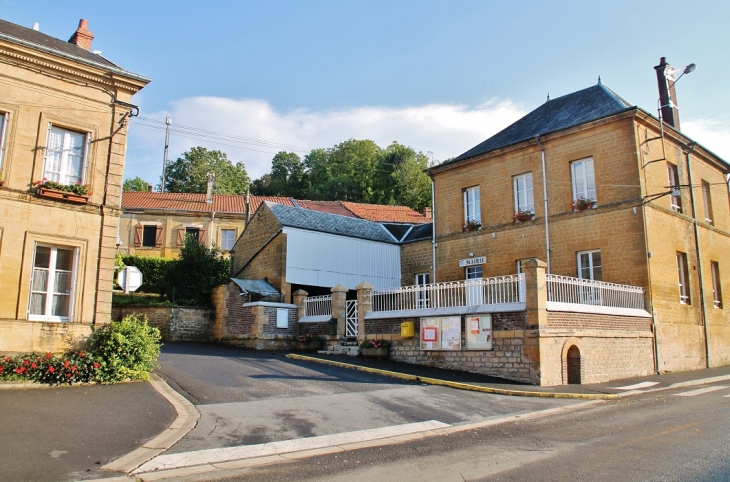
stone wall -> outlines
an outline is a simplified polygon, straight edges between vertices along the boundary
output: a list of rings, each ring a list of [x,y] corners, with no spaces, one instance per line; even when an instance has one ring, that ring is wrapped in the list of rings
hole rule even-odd
[[[297,336],[297,311],[296,306],[282,303],[264,302],[244,303],[236,312],[235,316],[229,315],[225,320],[221,330],[220,342],[226,344],[259,350],[271,350],[290,349],[295,345]],[[282,308],[288,309],[287,328],[277,328],[277,310]],[[236,295],[240,302],[240,296]]]
[[[188,341],[207,342],[213,340],[213,329],[215,317],[214,310],[199,308],[177,307],[152,307],[114,306],[113,311],[113,319],[119,320],[128,315],[133,314],[146,317],[149,325],[157,327],[161,333],[163,341],[178,342]]]
[[[415,284],[415,275],[422,273],[430,273],[430,282],[433,282],[433,272],[432,268],[433,260],[433,253],[431,240],[424,240],[401,245],[401,285],[406,286]]]

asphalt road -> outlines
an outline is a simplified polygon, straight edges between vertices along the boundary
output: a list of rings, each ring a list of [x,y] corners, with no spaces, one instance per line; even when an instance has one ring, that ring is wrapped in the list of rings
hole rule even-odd
[[[380,428],[434,420],[451,425],[486,420],[573,404],[579,401],[547,398],[507,397],[482,393],[470,392],[400,380],[339,367],[292,360],[277,352],[259,352],[212,345],[168,344],[163,347],[158,373],[174,388],[196,405],[201,414],[198,424],[188,435],[169,450],[168,454],[263,443]]]
[[[115,474],[99,470],[103,465],[134,450],[166,429],[175,418],[176,411],[148,382],[137,382],[112,385],[63,386],[54,388],[0,389],[0,481],[61,481],[108,477]]]
[[[529,421],[514,422],[396,445],[370,448],[301,460],[291,463],[257,467],[234,473],[190,477],[180,480],[244,480],[248,482],[286,480],[369,482],[408,481],[567,481],[696,481],[717,482],[730,480],[730,383],[724,382],[695,387],[669,390],[593,404],[581,410]]]

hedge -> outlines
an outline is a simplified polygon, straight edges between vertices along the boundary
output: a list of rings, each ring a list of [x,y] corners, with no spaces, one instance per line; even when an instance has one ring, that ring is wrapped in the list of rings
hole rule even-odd
[[[127,266],[135,266],[140,270],[143,276],[143,285],[137,290],[141,292],[153,293],[161,295],[165,295],[165,277],[169,268],[175,260],[157,257],[127,255],[122,257],[123,263]]]

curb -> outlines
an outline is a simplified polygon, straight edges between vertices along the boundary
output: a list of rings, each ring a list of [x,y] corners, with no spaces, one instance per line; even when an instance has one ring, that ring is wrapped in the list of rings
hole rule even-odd
[[[502,395],[544,398],[576,399],[593,400],[605,400],[621,398],[624,394],[587,394],[573,393],[539,392],[519,390],[514,390],[493,388],[470,384],[443,380],[428,377],[424,377],[362,366],[335,361],[295,354],[287,354],[286,357],[292,359],[319,363],[378,374],[390,377],[412,381],[416,381],[428,384],[472,391]]]
[[[196,425],[200,415],[194,405],[174,390],[162,379],[157,374],[152,374],[150,384],[173,406],[177,413],[177,417],[166,430],[137,449],[101,467],[106,470],[129,473],[143,464],[171,447],[191,431]]]

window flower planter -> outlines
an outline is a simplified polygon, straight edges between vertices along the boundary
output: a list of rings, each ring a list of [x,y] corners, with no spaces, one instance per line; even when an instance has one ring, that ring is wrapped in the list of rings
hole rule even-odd
[[[513,215],[513,221],[514,223],[530,221],[530,220],[534,219],[534,213],[531,211],[516,211]]]
[[[465,221],[462,227],[463,232],[469,232],[473,231],[480,230],[482,225],[480,221]]]
[[[36,189],[36,193],[39,197],[43,197],[53,199],[58,199],[81,204],[85,204],[88,203],[89,197],[88,195],[82,195],[64,191],[55,189],[47,188],[39,185]]]
[[[589,199],[582,196],[572,202],[571,207],[574,212],[582,211],[595,208],[597,203],[595,199]]]

